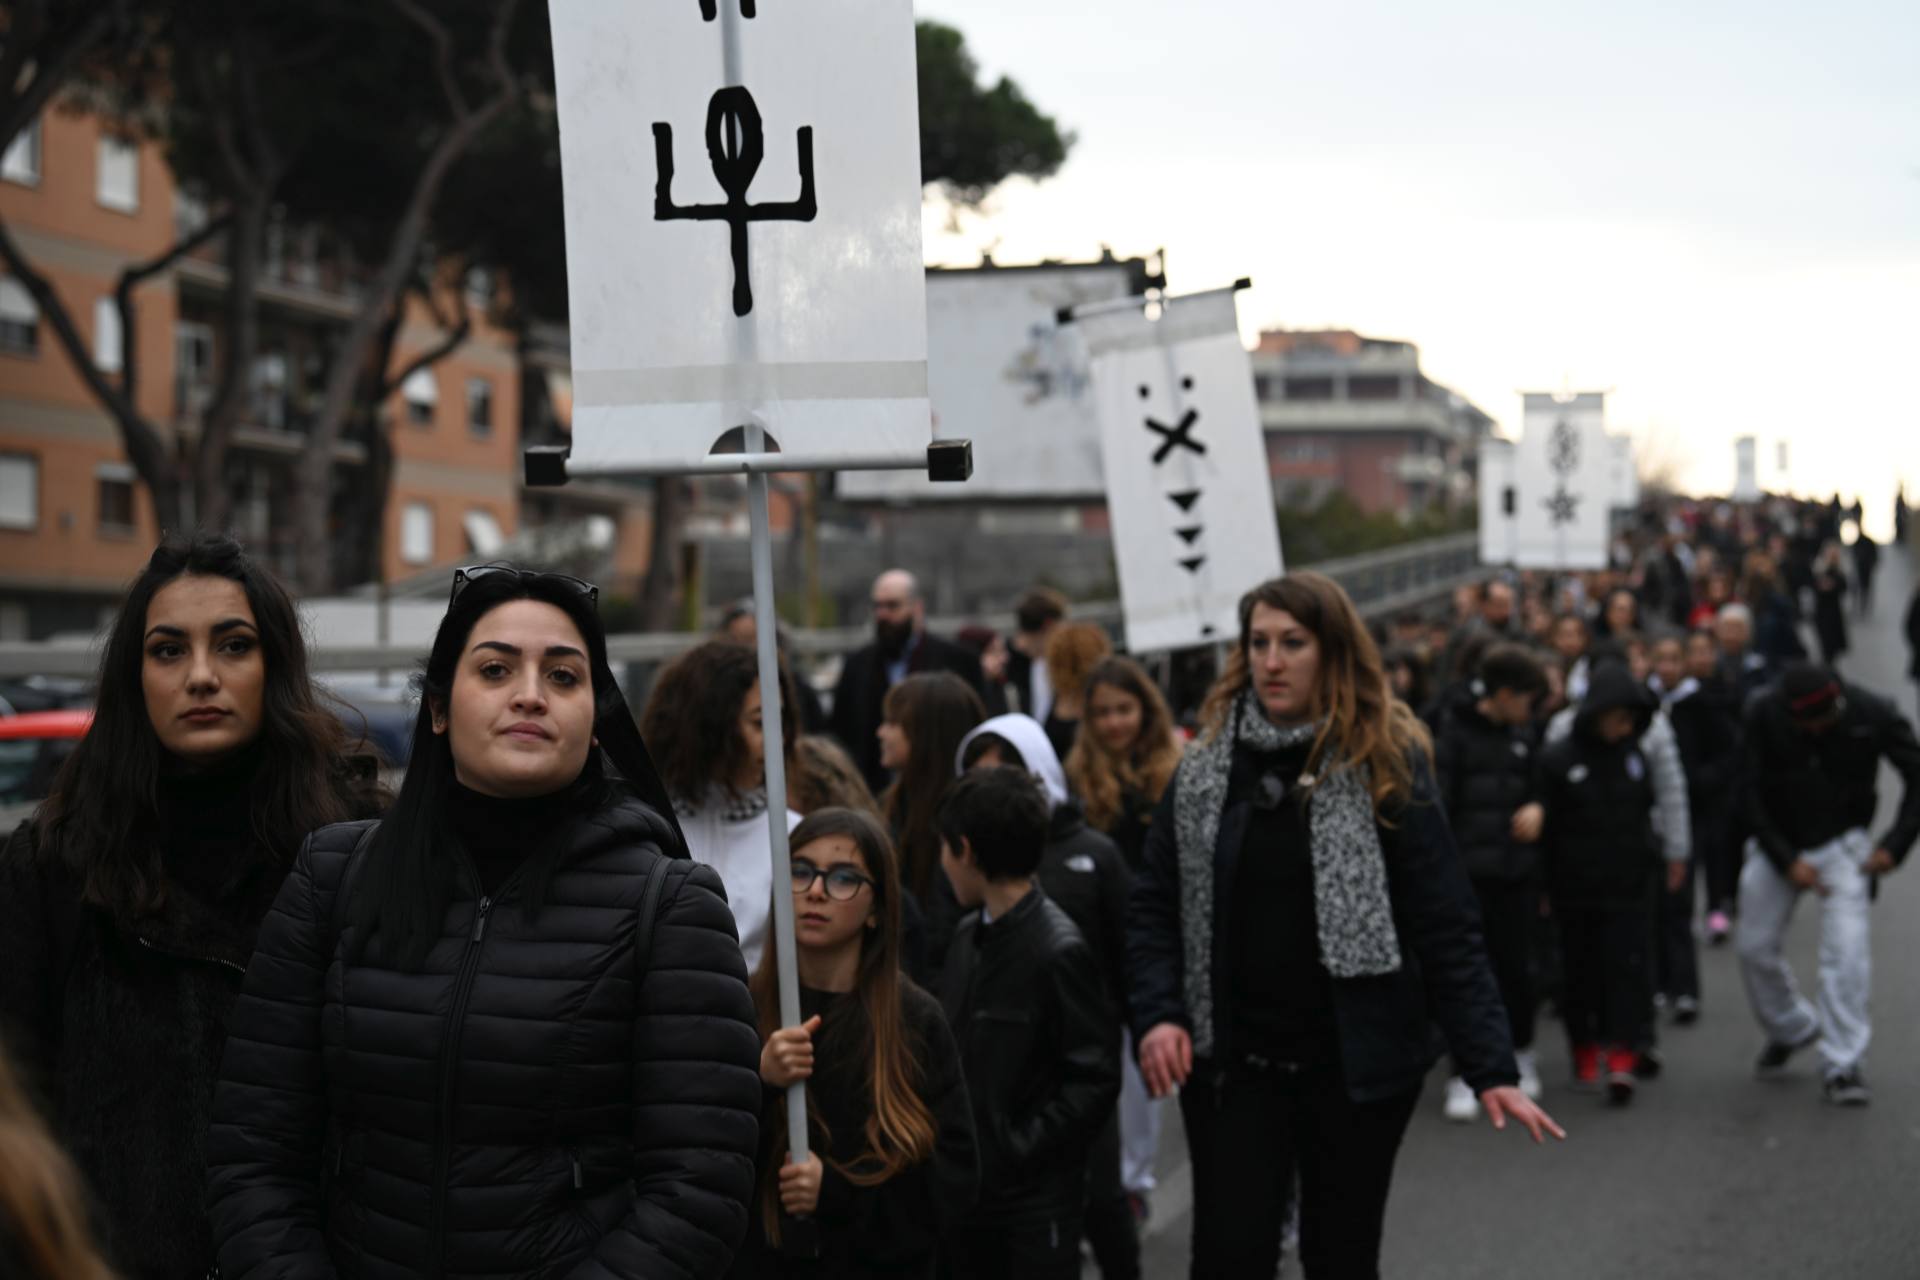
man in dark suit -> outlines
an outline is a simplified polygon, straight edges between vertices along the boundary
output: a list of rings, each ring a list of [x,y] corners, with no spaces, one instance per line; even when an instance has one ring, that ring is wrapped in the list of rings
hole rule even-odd
[[[896,568],[880,575],[873,585],[871,599],[876,640],[847,656],[836,689],[830,722],[831,730],[857,761],[870,786],[878,793],[888,784],[888,772],[880,766],[877,731],[882,721],[882,707],[887,691],[911,674],[948,671],[964,678],[977,692],[983,687],[979,658],[965,648],[925,632],[926,607],[913,574]]]

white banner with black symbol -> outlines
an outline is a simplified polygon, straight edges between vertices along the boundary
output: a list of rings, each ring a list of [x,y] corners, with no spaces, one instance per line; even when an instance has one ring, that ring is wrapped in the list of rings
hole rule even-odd
[[[1515,565],[1520,568],[1597,570],[1608,567],[1610,513],[1615,495],[1614,452],[1604,426],[1604,392],[1571,394],[1527,393],[1523,395],[1524,432],[1515,458],[1516,498]]]
[[[1480,561],[1488,565],[1511,565],[1515,561],[1518,529],[1515,477],[1516,446],[1509,440],[1489,436],[1480,442],[1478,452]]]
[[[914,23],[909,0],[557,0],[550,6],[562,158],[574,390],[572,461],[605,469],[697,461],[755,414],[779,451],[816,459],[923,455],[933,435],[928,390]]]
[[[1237,603],[1246,590],[1284,571],[1272,490],[1248,355],[1239,338],[1233,288],[1162,300],[1152,312],[1144,298],[1074,316],[1088,351],[1096,410],[1100,421],[1106,487],[1128,648],[1137,653],[1227,641],[1237,635]]]

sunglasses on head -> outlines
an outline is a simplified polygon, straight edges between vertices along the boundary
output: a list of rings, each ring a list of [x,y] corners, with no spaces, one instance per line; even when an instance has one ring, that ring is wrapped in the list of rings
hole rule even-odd
[[[450,607],[467,585],[479,579],[498,574],[510,574],[529,580],[556,582],[568,586],[587,598],[590,604],[597,608],[598,587],[593,584],[566,574],[525,570],[507,564],[482,564],[455,569],[449,601]]]

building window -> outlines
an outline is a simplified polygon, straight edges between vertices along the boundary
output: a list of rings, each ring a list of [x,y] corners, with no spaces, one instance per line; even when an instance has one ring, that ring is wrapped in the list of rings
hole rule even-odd
[[[175,326],[175,383],[176,411],[184,416],[197,417],[205,411],[212,401],[213,365],[213,333],[210,325],[198,322],[180,321]]]
[[[139,153],[137,144],[104,134],[98,140],[96,170],[96,199],[101,206],[126,213],[136,213],[139,207]]]
[[[409,423],[419,426],[430,426],[433,420],[438,394],[437,381],[431,368],[420,368],[409,375],[402,385],[403,396],[406,404],[406,416]]]
[[[128,464],[101,464],[96,469],[99,517],[98,530],[102,536],[132,536],[136,531],[134,504],[135,473]]]
[[[289,361],[283,353],[270,352],[255,356],[251,379],[251,415],[255,424],[273,430],[285,430],[287,425]]]
[[[1364,400],[1373,401],[1396,400],[1401,397],[1401,379],[1397,376],[1368,375],[1351,377],[1348,382],[1348,399],[1353,400]]]
[[[430,565],[434,558],[434,514],[431,505],[423,502],[410,502],[402,509],[400,536],[400,554],[404,564],[420,566]]]
[[[476,508],[466,512],[462,522],[469,553],[481,560],[492,560],[501,554],[505,544],[505,536],[498,521],[491,512]]]
[[[28,186],[38,186],[41,176],[42,128],[40,119],[36,117],[29,125],[18,133],[0,158],[0,179]]]
[[[36,457],[17,454],[0,454],[0,528],[15,530],[32,530],[38,527],[39,486],[39,465]]]
[[[0,351],[31,355],[37,352],[38,336],[38,307],[32,296],[20,282],[9,277],[0,277]]]
[[[1256,374],[1254,380],[1257,401],[1266,402],[1273,399],[1273,379],[1270,375],[1262,374]]]
[[[468,420],[471,433],[476,438],[489,438],[493,428],[492,397],[492,384],[488,379],[474,378],[467,381]]]
[[[123,338],[119,312],[115,297],[96,298],[94,313],[93,350],[95,364],[102,372],[118,372],[122,367],[122,354]]]
[[[1334,382],[1330,376],[1313,377],[1287,377],[1284,381],[1285,399],[1289,401],[1328,401],[1334,399]]]

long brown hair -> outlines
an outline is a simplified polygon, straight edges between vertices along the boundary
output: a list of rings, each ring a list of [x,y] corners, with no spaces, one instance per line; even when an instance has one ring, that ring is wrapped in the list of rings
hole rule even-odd
[[[1242,597],[1239,606],[1240,636],[1224,670],[1208,694],[1200,718],[1207,738],[1226,732],[1236,700],[1251,687],[1250,629],[1256,605],[1286,612],[1315,637],[1319,648],[1318,673],[1311,704],[1312,717],[1325,721],[1309,756],[1309,768],[1317,772],[1326,765],[1366,765],[1371,771],[1372,796],[1377,807],[1405,801],[1411,795],[1416,757],[1431,757],[1431,736],[1412,710],[1393,695],[1377,645],[1345,591],[1331,578],[1306,570],[1262,583]]]
[[[824,808],[805,818],[789,836],[795,853],[817,840],[838,837],[854,842],[871,881],[877,925],[863,932],[854,999],[846,1004],[851,1020],[820,1032],[864,1048],[869,1071],[865,1093],[871,1100],[861,1155],[847,1165],[833,1160],[834,1167],[856,1186],[875,1187],[932,1157],[937,1137],[935,1118],[920,1092],[924,1080],[919,1056],[925,1050],[907,1027],[902,1010],[902,986],[912,984],[900,971],[901,933],[901,889],[899,868],[892,845],[881,826],[869,814],[846,808]],[[768,1241],[779,1243],[778,1171],[788,1156],[785,1094],[761,1132],[764,1151],[761,1198]],[[777,963],[770,945],[750,981],[762,1041],[780,1028]],[[810,1101],[808,1113],[823,1148],[831,1137]]]
[[[908,760],[881,798],[882,812],[896,836],[906,889],[922,899],[926,895],[938,856],[938,838],[932,820],[946,789],[954,780],[958,750],[965,735],[986,719],[985,707],[971,686],[952,673],[924,673],[910,676],[889,691],[883,704],[883,719],[900,727],[908,739]]]
[[[80,1180],[70,1160],[53,1139],[26,1098],[4,1053],[0,1053],[0,1263],[26,1266],[25,1276],[38,1280],[110,1280],[112,1274],[89,1237]]]
[[[1178,765],[1182,751],[1166,701],[1145,670],[1132,658],[1113,656],[1099,662],[1086,678],[1084,717],[1091,721],[1091,702],[1097,689],[1109,686],[1135,699],[1142,709],[1139,734],[1125,752],[1112,752],[1089,725],[1079,733],[1064,765],[1070,789],[1082,802],[1088,822],[1097,829],[1110,832],[1121,816],[1126,791],[1141,795],[1151,804],[1159,801]]]
[[[1067,622],[1057,627],[1048,639],[1044,661],[1056,698],[1079,698],[1084,695],[1092,668],[1112,652],[1112,645],[1105,631],[1096,624],[1085,622]]]

